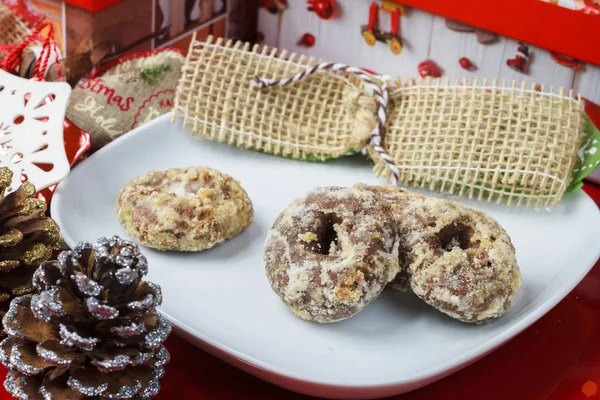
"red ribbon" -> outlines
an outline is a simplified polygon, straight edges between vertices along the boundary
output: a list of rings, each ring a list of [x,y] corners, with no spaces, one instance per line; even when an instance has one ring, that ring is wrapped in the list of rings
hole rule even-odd
[[[45,21],[39,25],[31,35],[18,45],[12,46],[6,46],[4,51],[9,50],[7,57],[0,62],[0,68],[8,72],[14,71],[20,63],[24,50],[32,43],[37,41],[42,42],[42,49],[39,60],[37,61],[32,78],[38,80],[44,80],[44,75],[48,67],[50,57],[53,52],[58,60],[60,57],[56,44],[56,40],[54,34],[54,27],[51,22]],[[45,28],[49,29],[45,37],[40,36],[40,32]],[[61,67],[59,63],[59,76],[61,75],[60,71]]]

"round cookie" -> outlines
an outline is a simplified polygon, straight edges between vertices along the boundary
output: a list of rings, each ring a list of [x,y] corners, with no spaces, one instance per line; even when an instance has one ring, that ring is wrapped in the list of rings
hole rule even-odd
[[[359,183],[354,185],[355,188],[372,192],[380,197],[382,201],[386,202],[389,206],[394,220],[398,223],[403,217],[404,213],[410,202],[414,201],[421,202],[425,200],[424,196],[410,192],[405,189],[390,185],[384,186],[375,186]],[[406,291],[409,287],[408,261],[407,257],[409,249],[403,235],[399,235],[399,259],[400,271],[392,281],[388,285],[391,289],[402,291]]]
[[[385,286],[399,272],[398,257],[398,243],[395,224],[391,217],[389,208],[373,193],[353,188],[321,187],[313,190],[303,197],[295,200],[279,215],[269,233],[265,244],[264,257],[268,279],[273,289],[296,315],[304,319],[321,323],[328,323],[343,320],[359,312],[371,301],[379,295]]]
[[[498,222],[486,214],[476,209],[464,206],[450,200],[434,199],[427,199],[421,202],[411,202],[404,212],[404,216],[400,221],[400,236],[404,238],[408,247],[408,264],[411,288],[416,295],[437,309],[461,321],[471,323],[483,323],[488,322],[500,316],[510,309],[514,296],[521,284],[521,277],[515,254],[515,250],[508,235]]]
[[[151,171],[130,181],[120,192],[117,202],[117,213],[120,223],[133,238],[143,245],[160,250],[198,251],[210,248],[238,234],[251,224],[253,217],[253,206],[247,194],[237,181],[228,175],[216,170],[204,167],[189,167],[187,168],[170,168],[163,172]]]

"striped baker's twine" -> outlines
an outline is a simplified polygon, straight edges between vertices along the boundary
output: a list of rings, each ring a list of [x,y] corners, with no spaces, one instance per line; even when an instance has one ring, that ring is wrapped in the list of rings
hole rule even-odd
[[[377,123],[371,132],[370,139],[368,146],[379,155],[380,159],[384,161],[392,173],[392,182],[397,185],[399,178],[399,172],[394,160],[390,157],[382,146],[382,138],[381,134],[387,119],[387,107],[389,96],[386,77],[376,76],[382,81],[381,88],[373,78],[374,77],[355,67],[337,63],[320,63],[309,68],[291,77],[277,80],[272,79],[255,77],[251,79],[251,86],[259,89],[271,86],[282,86],[296,82],[307,76],[315,73],[319,71],[328,71],[336,73],[343,72],[352,73],[362,80],[371,89],[378,104],[377,115]]]

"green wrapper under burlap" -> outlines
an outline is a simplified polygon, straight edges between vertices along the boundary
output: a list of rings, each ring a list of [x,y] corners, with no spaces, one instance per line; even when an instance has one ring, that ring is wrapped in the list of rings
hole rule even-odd
[[[314,59],[242,43],[209,40],[205,43],[193,43],[183,68],[176,96],[174,114],[183,116],[183,125],[195,135],[297,159],[324,159],[342,156],[366,148],[375,163],[375,172],[387,178],[397,177],[399,183],[491,201],[536,207],[554,205],[560,201],[570,183],[581,142],[585,118],[582,102],[571,94],[542,88],[482,82],[417,81],[404,83],[371,76],[381,88],[390,87],[382,146],[385,153],[377,150],[371,139],[373,129],[381,115],[373,88],[357,75],[343,71],[338,73],[312,73],[288,79],[316,64]],[[271,81],[272,86],[259,89],[250,85],[250,80],[257,76]],[[394,162],[385,161],[386,152]]]

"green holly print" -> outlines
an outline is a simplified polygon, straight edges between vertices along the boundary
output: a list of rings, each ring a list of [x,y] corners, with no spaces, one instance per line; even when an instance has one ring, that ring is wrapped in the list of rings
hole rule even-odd
[[[157,83],[161,76],[171,70],[171,65],[155,65],[150,67],[144,68],[140,70],[140,74],[144,83],[148,85],[153,86]]]

